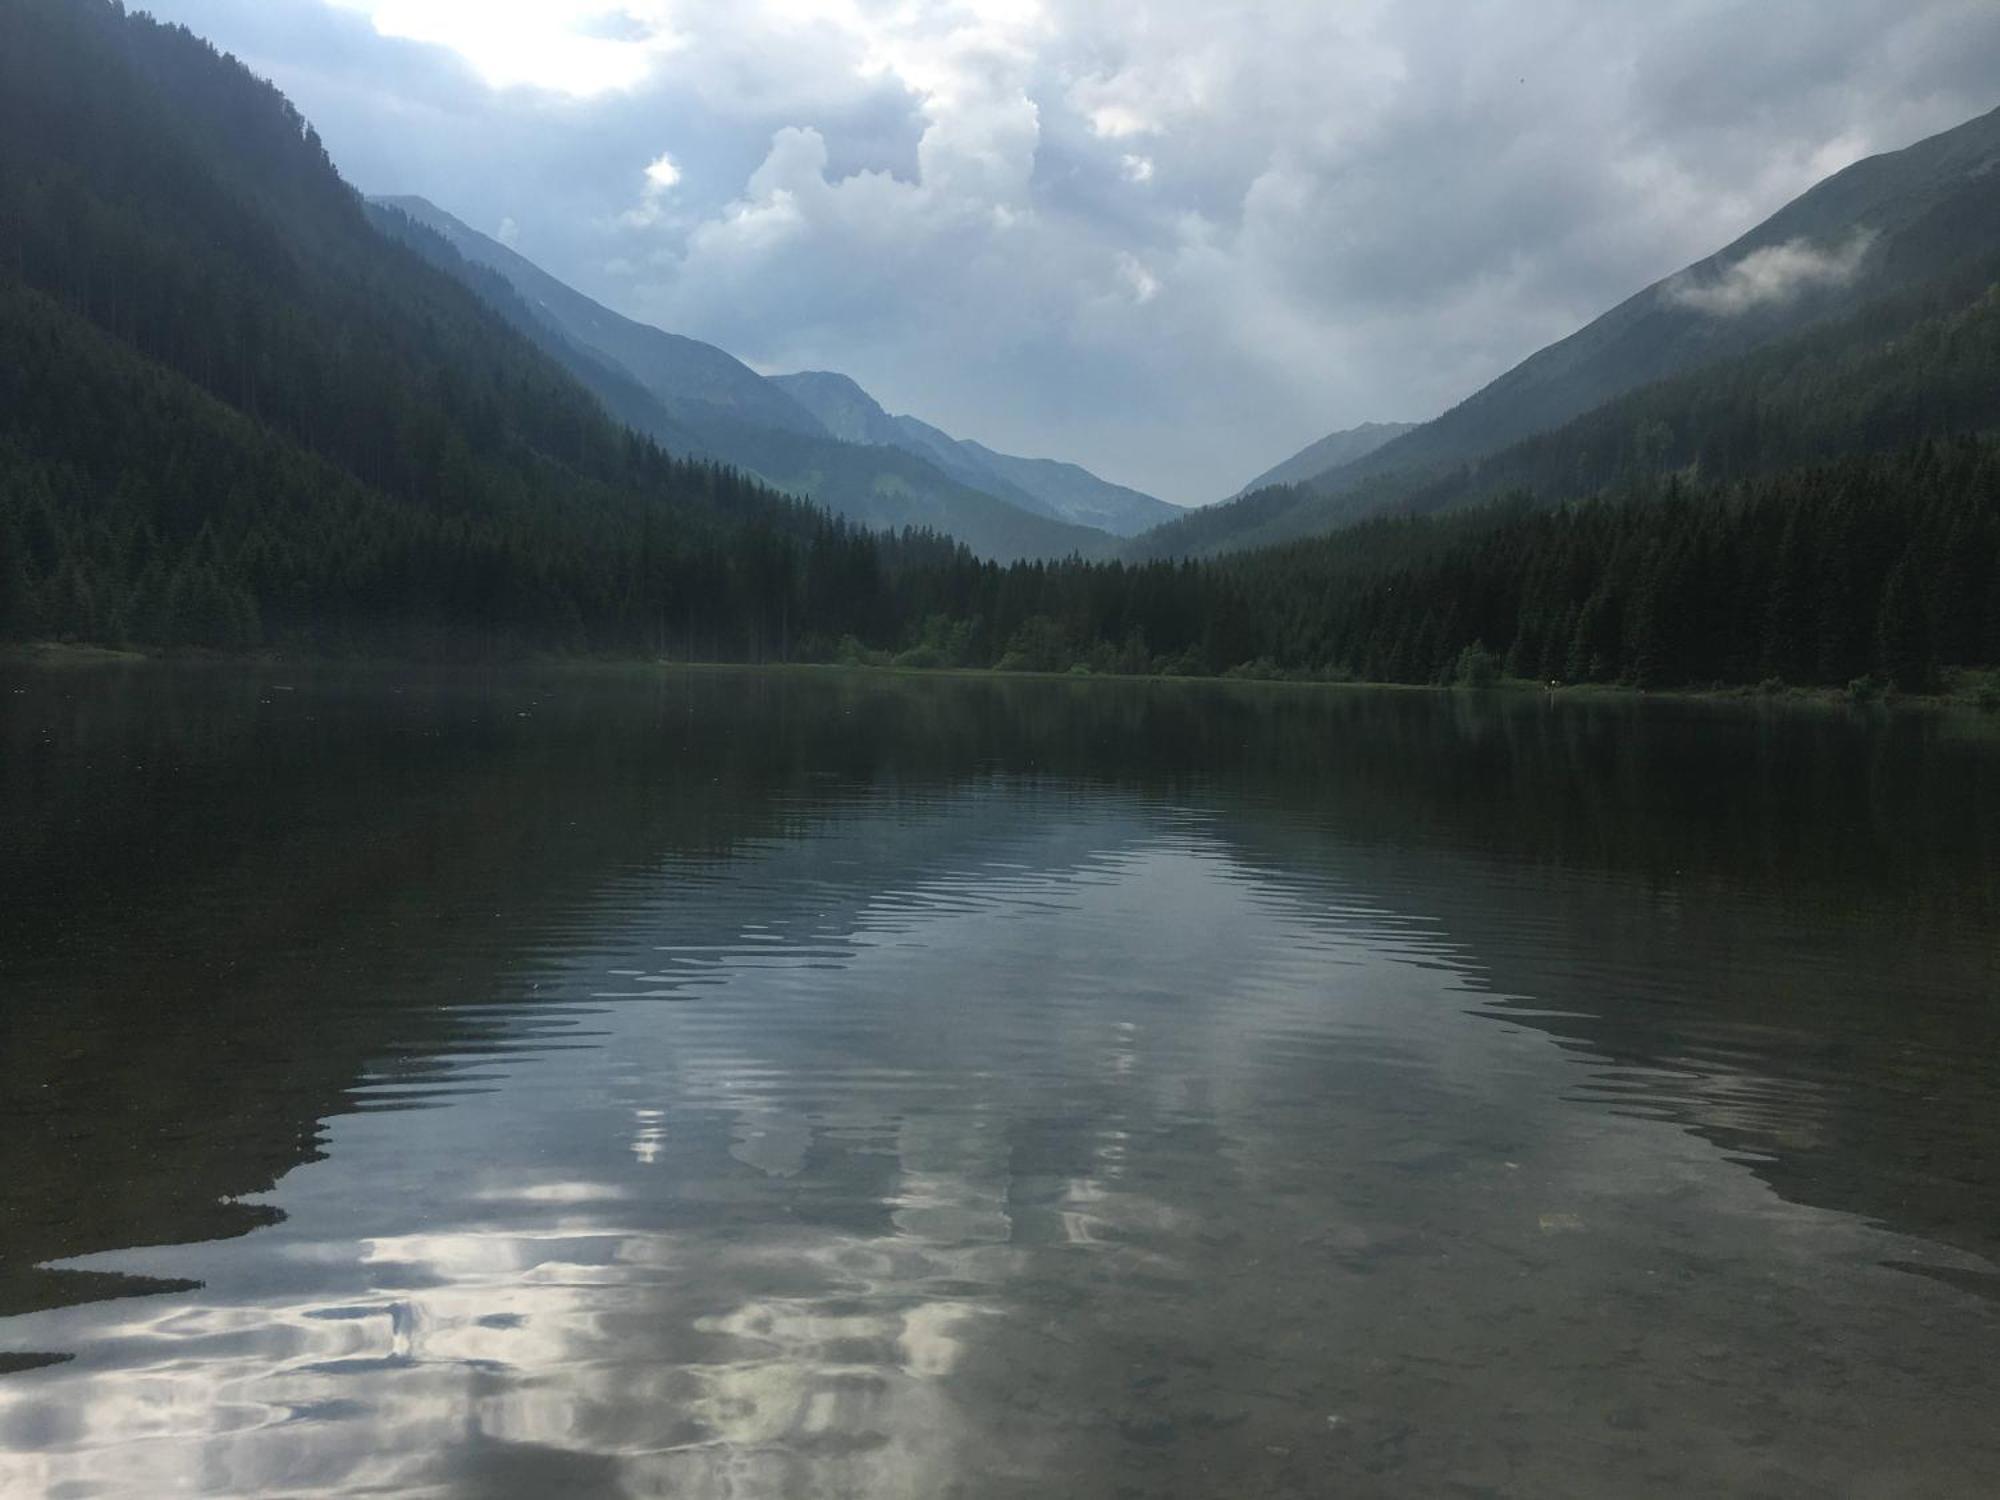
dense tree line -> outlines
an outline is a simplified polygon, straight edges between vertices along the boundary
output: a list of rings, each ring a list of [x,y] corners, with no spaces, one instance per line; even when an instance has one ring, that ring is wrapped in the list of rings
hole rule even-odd
[[[1211,562],[989,564],[940,536],[863,533],[714,464],[678,459],[614,421],[574,379],[463,285],[376,230],[283,97],[195,39],[100,0],[9,0],[0,19],[0,638],[411,655],[504,655],[540,650],[748,660],[849,658],[932,666],[1357,677],[1414,683],[1494,675],[1659,685],[1876,678],[1923,690],[1948,666],[2000,663],[2000,464],[1993,441],[1931,432],[1991,428],[2000,375],[2000,301],[1974,276],[1842,346],[1843,358],[1778,356],[1636,394],[1609,411],[1599,497],[1549,509],[1522,494],[1481,507],[1371,522],[1306,542]],[[1536,448],[1515,477],[1546,499],[1563,494]],[[1855,432],[1892,451],[1805,463]],[[1636,456],[1617,445],[1628,430],[1654,445]]]
[[[627,435],[623,485],[562,469],[471,470],[472,499],[435,493],[416,504],[361,482],[332,462],[286,442],[177,375],[136,357],[46,298],[0,284],[0,636],[228,648],[269,645],[321,651],[489,654],[526,650],[692,650],[725,658],[779,653],[794,579],[810,566],[829,629],[877,634],[887,627],[878,596],[886,559],[950,549],[921,537],[886,546],[713,466],[680,462]]]
[[[1703,486],[1675,477],[1562,508],[1539,507],[1524,496],[1451,517],[1382,519],[1309,542],[1202,564],[959,566],[906,581],[904,637],[909,659],[1038,668],[1343,677],[1412,683],[1518,678],[1658,687],[1765,682],[1842,685],[1869,678],[1913,692],[1935,688],[1945,667],[2000,664],[2000,445],[1987,438],[1927,442],[1895,455],[1855,457],[1728,486]]]
[[[1382,680],[1419,682],[1492,672],[1545,680],[1671,686],[1763,681],[1839,685],[1872,675],[1912,691],[1936,687],[1942,667],[2000,663],[2000,446],[1989,440],[1930,441],[1894,456],[1864,456],[1784,472],[1734,486],[1700,486],[1675,478],[1558,510],[1515,503],[1490,510],[1491,530],[1437,548],[1430,521],[1377,522],[1430,554],[1311,604],[1337,540],[1310,544],[1243,562],[1240,572],[1294,603],[1295,652],[1273,651],[1276,661],[1327,666]]]
[[[1935,687],[1943,667],[2000,663],[2000,446],[1987,439],[1926,443],[1896,456],[1852,458],[1723,488],[1670,480],[1554,510],[1519,499],[1450,517],[1385,519],[1286,548],[1196,564],[987,563],[936,537],[878,538],[822,517],[803,535],[754,522],[704,535],[670,523],[674,513],[611,489],[578,488],[576,506],[480,513],[401,505],[272,439],[222,405],[68,327],[35,355],[42,370],[62,370],[65,356],[120,381],[51,392],[66,411],[99,402],[148,418],[131,451],[84,441],[61,456],[0,440],[0,631],[18,637],[414,654],[555,649],[743,660],[856,658],[924,666],[1352,677],[1412,683],[1495,676],[1659,686],[1762,681],[1835,685],[1873,676],[1912,691]],[[723,470],[676,463],[651,449],[665,484],[710,491],[721,509],[752,488]]]

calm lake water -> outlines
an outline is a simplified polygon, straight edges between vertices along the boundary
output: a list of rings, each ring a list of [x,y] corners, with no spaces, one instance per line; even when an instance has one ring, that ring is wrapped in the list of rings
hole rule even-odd
[[[407,1495],[547,1497],[1976,1496],[2000,1493],[2000,735],[1991,719],[1378,692],[716,672],[490,678],[160,666],[0,676],[0,1487],[15,1495]]]

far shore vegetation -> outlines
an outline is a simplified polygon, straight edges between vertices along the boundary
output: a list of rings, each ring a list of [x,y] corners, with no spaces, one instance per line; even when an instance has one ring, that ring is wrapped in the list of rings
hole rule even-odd
[[[1197,557],[994,561],[933,530],[869,531],[758,478],[629,428],[465,285],[379,232],[303,117],[272,88],[188,34],[113,5],[37,2],[4,24],[14,66],[0,108],[0,219],[10,234],[0,275],[0,642],[54,641],[107,648],[483,662],[542,656],[834,663],[1112,675],[1693,690],[1809,688],[1858,699],[1991,696],[2000,656],[2000,263],[1985,186],[1932,226],[1900,291],[1739,359],[1632,390],[1582,418],[1476,463],[1336,499],[1373,517],[1266,548]]]
[[[850,673],[863,677],[916,681],[945,678],[1078,682],[1248,685],[1282,688],[1415,692],[1464,692],[1543,697],[1563,701],[1654,699],[1754,705],[1778,704],[1897,709],[1972,709],[2000,717],[2000,669],[1943,669],[1933,692],[1907,693],[1870,676],[1842,688],[1787,684],[1775,678],[1752,684],[1646,689],[1627,683],[1566,683],[1497,675],[1479,655],[1470,656],[1459,673],[1438,682],[1418,684],[1371,680],[1350,675],[1275,671],[1257,662],[1215,674],[1100,671],[1081,661],[1061,670],[1005,665],[986,667],[939,665],[863,648],[851,641],[832,659],[749,662],[634,655],[526,655],[505,660],[443,662],[402,656],[347,657],[298,655],[281,651],[115,647],[47,640],[0,645],[0,664],[58,671],[159,664],[263,665],[321,669],[407,670],[426,667],[656,674],[661,671],[793,673]]]

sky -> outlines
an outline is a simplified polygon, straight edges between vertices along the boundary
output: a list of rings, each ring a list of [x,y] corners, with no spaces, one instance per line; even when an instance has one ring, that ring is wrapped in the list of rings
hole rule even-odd
[[[1830,171],[2000,106],[2000,5],[1987,0],[775,0],[134,0],[208,38],[281,87],[316,125],[340,170],[366,193],[419,193],[622,313],[720,345],[760,370],[840,369],[885,404],[1004,451],[1065,458],[1180,504],[1214,501],[1322,434],[1364,421],[1427,419],[1636,290],[1721,247]]]

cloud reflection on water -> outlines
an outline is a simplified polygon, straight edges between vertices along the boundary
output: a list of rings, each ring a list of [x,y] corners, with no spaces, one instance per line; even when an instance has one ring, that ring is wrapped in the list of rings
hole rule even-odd
[[[335,1118],[320,1160],[279,1185],[287,1222],[244,1241],[99,1256],[106,1266],[206,1278],[200,1293],[43,1314],[29,1336],[83,1351],[75,1366],[0,1385],[0,1482],[50,1494],[327,1492],[897,1496],[1041,1493],[1066,1474],[1086,1493],[1125,1469],[1168,1493],[1203,1493],[1218,1464],[1261,1492],[1329,1473],[1446,1476],[1533,1433],[1547,1452],[1606,1391],[1627,1393],[1604,1419],[1687,1426],[1693,1473],[1740,1473],[1725,1417],[1769,1372],[1717,1370],[1715,1357],[1794,1339],[1806,1359],[1830,1359],[1836,1331],[1868,1347],[1892,1309],[1936,1319],[1948,1293],[1928,1286],[1890,1297],[1866,1269],[1887,1237],[1785,1204],[1693,1136],[1576,1099],[1577,1059],[1527,1026],[1477,1023],[1487,984],[1434,915],[1389,912],[1375,892],[1408,863],[1346,868],[1342,850],[1263,869],[1213,827],[1114,793],[1060,801],[1024,786],[856,812],[738,859],[628,873],[534,948],[540,1035],[568,1008],[590,1017],[590,1042],[471,1059],[484,1091],[435,1090],[431,1109]],[[1772,1093],[1753,1071],[1703,1060],[1700,1092],[1717,1112]],[[1884,1388],[1910,1442],[1952,1430],[1952,1404],[1922,1410],[1920,1384]],[[1702,1298],[1674,1302],[1645,1281],[1700,1263]],[[1797,1312],[1767,1290],[1817,1284],[1835,1266],[1821,1312]],[[1610,1438],[1581,1461],[1602,1480],[1629,1456]],[[1612,1314],[1635,1300],[1654,1307],[1658,1337]],[[1698,1377],[1710,1394],[1654,1406]]]

